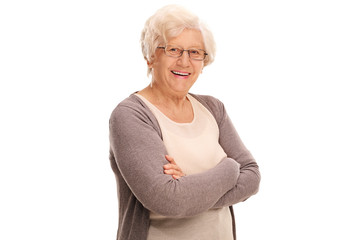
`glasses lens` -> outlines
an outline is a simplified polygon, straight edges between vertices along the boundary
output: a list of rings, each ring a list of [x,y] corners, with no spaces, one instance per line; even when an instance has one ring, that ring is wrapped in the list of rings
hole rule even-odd
[[[184,50],[178,47],[171,46],[167,46],[165,49],[166,54],[170,56],[177,57],[181,56],[181,55],[183,51]]]
[[[205,52],[204,50],[196,49],[191,49],[187,50],[189,51],[190,58],[194,59],[195,60],[203,60],[205,57]]]

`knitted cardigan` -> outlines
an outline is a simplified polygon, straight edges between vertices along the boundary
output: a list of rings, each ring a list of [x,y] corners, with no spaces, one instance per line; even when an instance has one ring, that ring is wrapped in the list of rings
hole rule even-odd
[[[227,155],[220,163],[213,168],[202,173],[185,176],[175,180],[169,175],[163,174],[163,165],[168,163],[165,157],[167,152],[163,142],[160,127],[153,113],[140,98],[132,94],[118,105],[112,113],[109,121],[110,141],[110,158],[111,166],[116,178],[119,207],[119,216],[117,240],[146,240],[150,223],[149,218],[149,210],[164,216],[175,217],[188,217],[193,216],[213,208],[230,207],[233,221],[234,240],[236,238],[235,221],[232,205],[245,200],[258,191],[260,180],[260,175],[258,166],[251,154],[246,148],[239,137],[221,102],[215,98],[208,96],[190,94],[210,111],[216,120],[219,128],[219,142]]]

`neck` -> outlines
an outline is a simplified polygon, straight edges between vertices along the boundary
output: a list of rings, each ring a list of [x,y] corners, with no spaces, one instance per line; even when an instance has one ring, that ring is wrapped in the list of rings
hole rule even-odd
[[[183,123],[187,123],[192,121],[194,117],[193,110],[190,101],[186,98],[187,93],[185,94],[171,94],[171,92],[166,91],[162,91],[162,89],[157,87],[153,85],[149,85],[149,86],[142,90],[137,93],[144,97],[154,105],[164,114],[171,119],[176,122]]]
[[[152,103],[156,105],[169,106],[178,108],[179,107],[181,108],[187,101],[187,97],[186,97],[188,93],[175,93],[163,90],[155,84],[150,84],[150,85],[138,93],[145,95],[143,96],[147,97]]]

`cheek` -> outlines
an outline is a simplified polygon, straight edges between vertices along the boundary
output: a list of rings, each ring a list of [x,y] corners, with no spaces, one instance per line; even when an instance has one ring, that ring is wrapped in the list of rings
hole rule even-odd
[[[196,69],[196,73],[197,75],[202,73],[202,71],[204,67],[204,63],[202,62],[194,66],[194,69]]]
[[[158,62],[157,60],[155,67],[160,71],[164,72],[168,72],[170,68],[176,65],[176,61],[175,60],[177,59],[165,58],[158,58]]]

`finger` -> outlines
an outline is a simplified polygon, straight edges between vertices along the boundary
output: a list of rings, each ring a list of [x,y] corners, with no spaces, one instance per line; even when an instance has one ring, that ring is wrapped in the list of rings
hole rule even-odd
[[[173,169],[167,169],[169,170],[164,170],[164,173],[170,175],[176,175],[180,176],[181,174],[181,172]]]
[[[164,165],[163,168],[166,169],[171,169],[180,170],[180,167],[178,165],[170,164],[171,163]]]
[[[165,165],[163,166],[164,170],[173,170],[173,174],[175,174],[179,176],[185,176],[185,175],[180,167],[176,165],[170,164]]]
[[[165,155],[165,158],[172,164],[176,164],[174,158],[168,155]]]
[[[164,170],[164,173],[167,175],[173,175],[171,176],[176,177],[176,179],[181,177],[186,176],[182,171],[179,171],[172,169],[168,170]]]
[[[177,175],[176,175],[172,175],[173,179],[177,180],[178,179],[182,177]]]
[[[185,176],[185,175],[182,170],[176,163],[173,157],[169,156],[170,155],[165,155],[165,157],[169,162],[169,164],[165,164],[163,167],[164,169],[164,173],[168,175],[173,175],[171,176],[175,179],[179,179],[181,177]]]
[[[164,173],[167,175],[173,175],[171,176],[175,179],[178,179],[186,175],[181,172],[174,170],[164,170]]]

